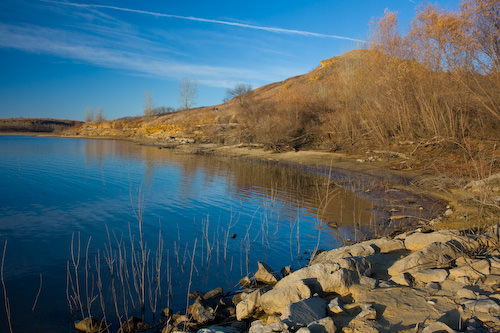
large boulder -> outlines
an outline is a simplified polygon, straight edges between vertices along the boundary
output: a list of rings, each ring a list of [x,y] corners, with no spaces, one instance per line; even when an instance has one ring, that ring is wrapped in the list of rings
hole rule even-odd
[[[416,232],[409,235],[405,238],[404,244],[407,250],[413,251],[417,251],[422,249],[428,245],[436,242],[439,243],[445,243],[453,240],[460,243],[462,248],[467,248],[471,249],[475,248],[480,245],[477,240],[473,238],[460,235],[460,231],[450,230],[443,230],[429,233]]]
[[[305,267],[285,277],[276,284],[275,288],[279,288],[292,282],[302,280],[309,286],[313,292],[335,292],[342,295],[348,294],[351,285],[358,282],[361,274],[371,274],[371,264],[365,258],[359,257],[353,257],[316,262],[310,266]]]
[[[388,269],[389,275],[394,276],[405,272],[412,273],[425,269],[444,268],[450,268],[454,260],[464,254],[464,250],[461,244],[454,240],[444,243],[431,243],[420,250],[412,253],[409,255],[397,261],[391,266]]]
[[[308,285],[306,285],[302,279],[297,281],[293,281],[288,284],[283,285],[274,288],[260,297],[260,305],[264,312],[271,314],[280,314],[284,312],[285,307],[292,303],[294,303],[304,299],[310,298],[312,295],[311,291]]]
[[[297,281],[305,281],[314,292],[334,292],[344,296],[349,293],[349,288],[355,283],[359,282],[359,276],[357,272],[345,269],[336,264],[328,263],[319,263],[301,269],[283,279],[277,284],[275,288],[282,288],[282,287]]]

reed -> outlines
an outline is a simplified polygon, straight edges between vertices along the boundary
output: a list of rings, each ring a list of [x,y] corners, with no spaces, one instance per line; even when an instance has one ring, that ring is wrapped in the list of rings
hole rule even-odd
[[[7,240],[6,240],[3,247],[2,258],[0,270],[0,278],[2,285],[3,292],[4,298],[4,304],[10,333],[14,332],[13,331],[12,327],[11,314],[10,302],[7,294],[7,290],[4,277],[4,267],[5,259],[7,244]]]

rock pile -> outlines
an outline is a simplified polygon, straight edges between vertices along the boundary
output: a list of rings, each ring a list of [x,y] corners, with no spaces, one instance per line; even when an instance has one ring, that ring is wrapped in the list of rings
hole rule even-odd
[[[293,272],[288,267],[281,278],[267,265],[260,263],[258,271],[251,277],[244,277],[240,283],[244,289],[230,297],[218,289],[205,294],[199,294],[185,315],[171,315],[162,331],[168,333],[178,331],[217,332],[239,332],[248,331],[252,333],[289,332],[459,332],[500,332],[500,252],[495,233],[476,235],[468,232],[448,231],[423,232],[418,230],[399,235],[392,239],[384,238],[367,241],[321,253],[311,260],[309,265]]]

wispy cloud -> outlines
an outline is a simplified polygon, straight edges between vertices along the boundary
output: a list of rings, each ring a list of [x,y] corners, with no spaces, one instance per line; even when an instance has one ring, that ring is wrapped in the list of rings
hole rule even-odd
[[[309,37],[325,38],[345,40],[356,42],[367,42],[364,40],[349,37],[330,34],[326,34],[293,29],[289,29],[248,24],[230,21],[222,20],[209,19],[190,16],[185,16],[162,13],[114,6],[91,4],[87,4],[46,0],[42,0],[40,1],[56,4],[84,8],[96,8],[107,9],[153,16],[185,20],[208,23],[231,26],[248,29],[258,30],[275,33],[299,35]]]
[[[120,49],[104,46],[104,41],[99,38],[83,34],[34,25],[19,26],[0,23],[0,47],[16,49],[34,53],[47,54],[92,64],[108,68],[118,69],[131,73],[171,79],[180,79],[186,76],[197,78],[201,84],[218,87],[230,87],[239,81],[260,83],[274,80],[278,69],[268,70],[251,70],[232,67],[200,65],[195,65],[166,59],[162,56],[148,55],[136,49]]]

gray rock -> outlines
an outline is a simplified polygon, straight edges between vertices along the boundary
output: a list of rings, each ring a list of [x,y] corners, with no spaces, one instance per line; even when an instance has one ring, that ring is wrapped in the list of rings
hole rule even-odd
[[[255,280],[262,283],[269,284],[274,284],[279,281],[280,278],[278,274],[277,274],[266,264],[262,262],[258,261],[258,269],[256,273],[254,275]]]
[[[463,299],[461,298],[470,299],[475,299],[479,297],[479,294],[478,294],[471,290],[467,288],[461,288],[456,291],[455,297],[458,299]]]
[[[496,287],[500,286],[500,275],[492,274],[485,277],[487,278],[483,281],[484,286],[485,285],[491,287]]]
[[[303,280],[311,287],[312,292],[335,292],[341,295],[347,294],[352,284],[359,282],[360,274],[369,274],[371,270],[371,265],[366,259],[358,257],[344,258],[331,261],[319,262],[303,268],[284,278],[276,284],[275,289],[294,281]]]
[[[412,275],[406,272],[402,273],[392,276],[390,280],[397,284],[407,286],[413,286],[415,281]]]
[[[388,273],[393,276],[406,272],[412,273],[423,269],[444,268],[448,268],[456,258],[462,255],[463,251],[461,244],[453,240],[445,243],[431,243],[420,250],[412,253],[409,255],[397,261],[391,266],[388,269]]]
[[[285,285],[277,286],[260,297],[260,305],[264,312],[271,314],[280,314],[284,312],[285,307],[292,303],[294,303],[304,299],[310,298],[312,295],[311,291],[308,285],[306,285],[302,279],[298,281],[293,281]]]
[[[307,327],[310,333],[334,333],[336,332],[336,328],[333,319],[329,317],[326,317],[321,319],[311,322]]]
[[[336,314],[344,313],[345,312],[344,310],[342,301],[337,297],[336,297],[329,302],[327,307],[330,312],[335,315]]]
[[[260,306],[260,299],[261,295],[270,290],[268,288],[261,288],[241,297],[242,299],[236,306],[236,316],[237,320],[241,320],[249,318],[254,314],[254,312],[258,310]]]
[[[268,325],[264,325],[262,321],[258,320],[253,322],[249,330],[249,333],[265,333],[282,332],[284,333],[289,332],[288,327],[285,323],[281,322],[275,322]]]
[[[349,253],[350,251],[351,256],[366,256],[371,255],[376,253],[375,248],[371,246],[371,243],[365,242],[361,243],[354,244],[348,247]]]
[[[199,298],[197,298],[195,302],[188,308],[188,312],[197,323],[204,324],[206,323],[214,320],[216,315],[214,309],[208,306]]]
[[[347,330],[344,328],[343,332],[362,333],[372,333],[385,332],[388,330],[384,330],[381,326],[381,325],[376,322],[378,321],[370,320],[362,320],[356,317],[352,320],[349,323]]]
[[[483,278],[490,273],[490,262],[485,259],[483,260],[473,260],[466,264],[449,270],[449,279],[455,280],[460,277],[466,277],[472,280],[477,280]]]
[[[475,313],[479,312],[497,315],[497,316],[500,315],[500,306],[494,301],[486,297],[487,298],[479,299],[463,299],[459,302],[461,303],[467,308]]]
[[[241,331],[237,329],[230,326],[208,326],[210,327],[203,328],[197,331],[197,333],[240,333]]]
[[[441,243],[445,243],[451,240],[453,240],[459,237],[459,233],[455,231],[443,230],[445,231],[438,231],[427,233],[416,232],[410,235],[408,235],[404,241],[404,244],[407,249],[411,251],[417,251],[422,249],[428,245],[436,242]]]
[[[378,282],[376,279],[364,276],[360,276],[359,281],[360,285],[366,286],[372,289],[377,287],[378,283]]]
[[[379,238],[374,240],[368,241],[372,247],[377,251],[375,252],[386,253],[391,253],[389,252],[404,250],[405,248],[404,242],[400,239]]]
[[[283,312],[280,318],[285,323],[290,327],[305,326],[312,322],[320,319],[326,317],[326,301],[319,297],[313,297],[308,299],[307,299],[288,305]]]
[[[418,271],[412,273],[413,278],[414,276],[415,281],[423,283],[436,282],[440,282],[444,281],[448,277],[448,273],[446,270],[442,269],[426,269]]]
[[[433,323],[429,325],[423,329],[422,333],[454,333],[456,332],[447,325],[441,322],[433,322]]]

